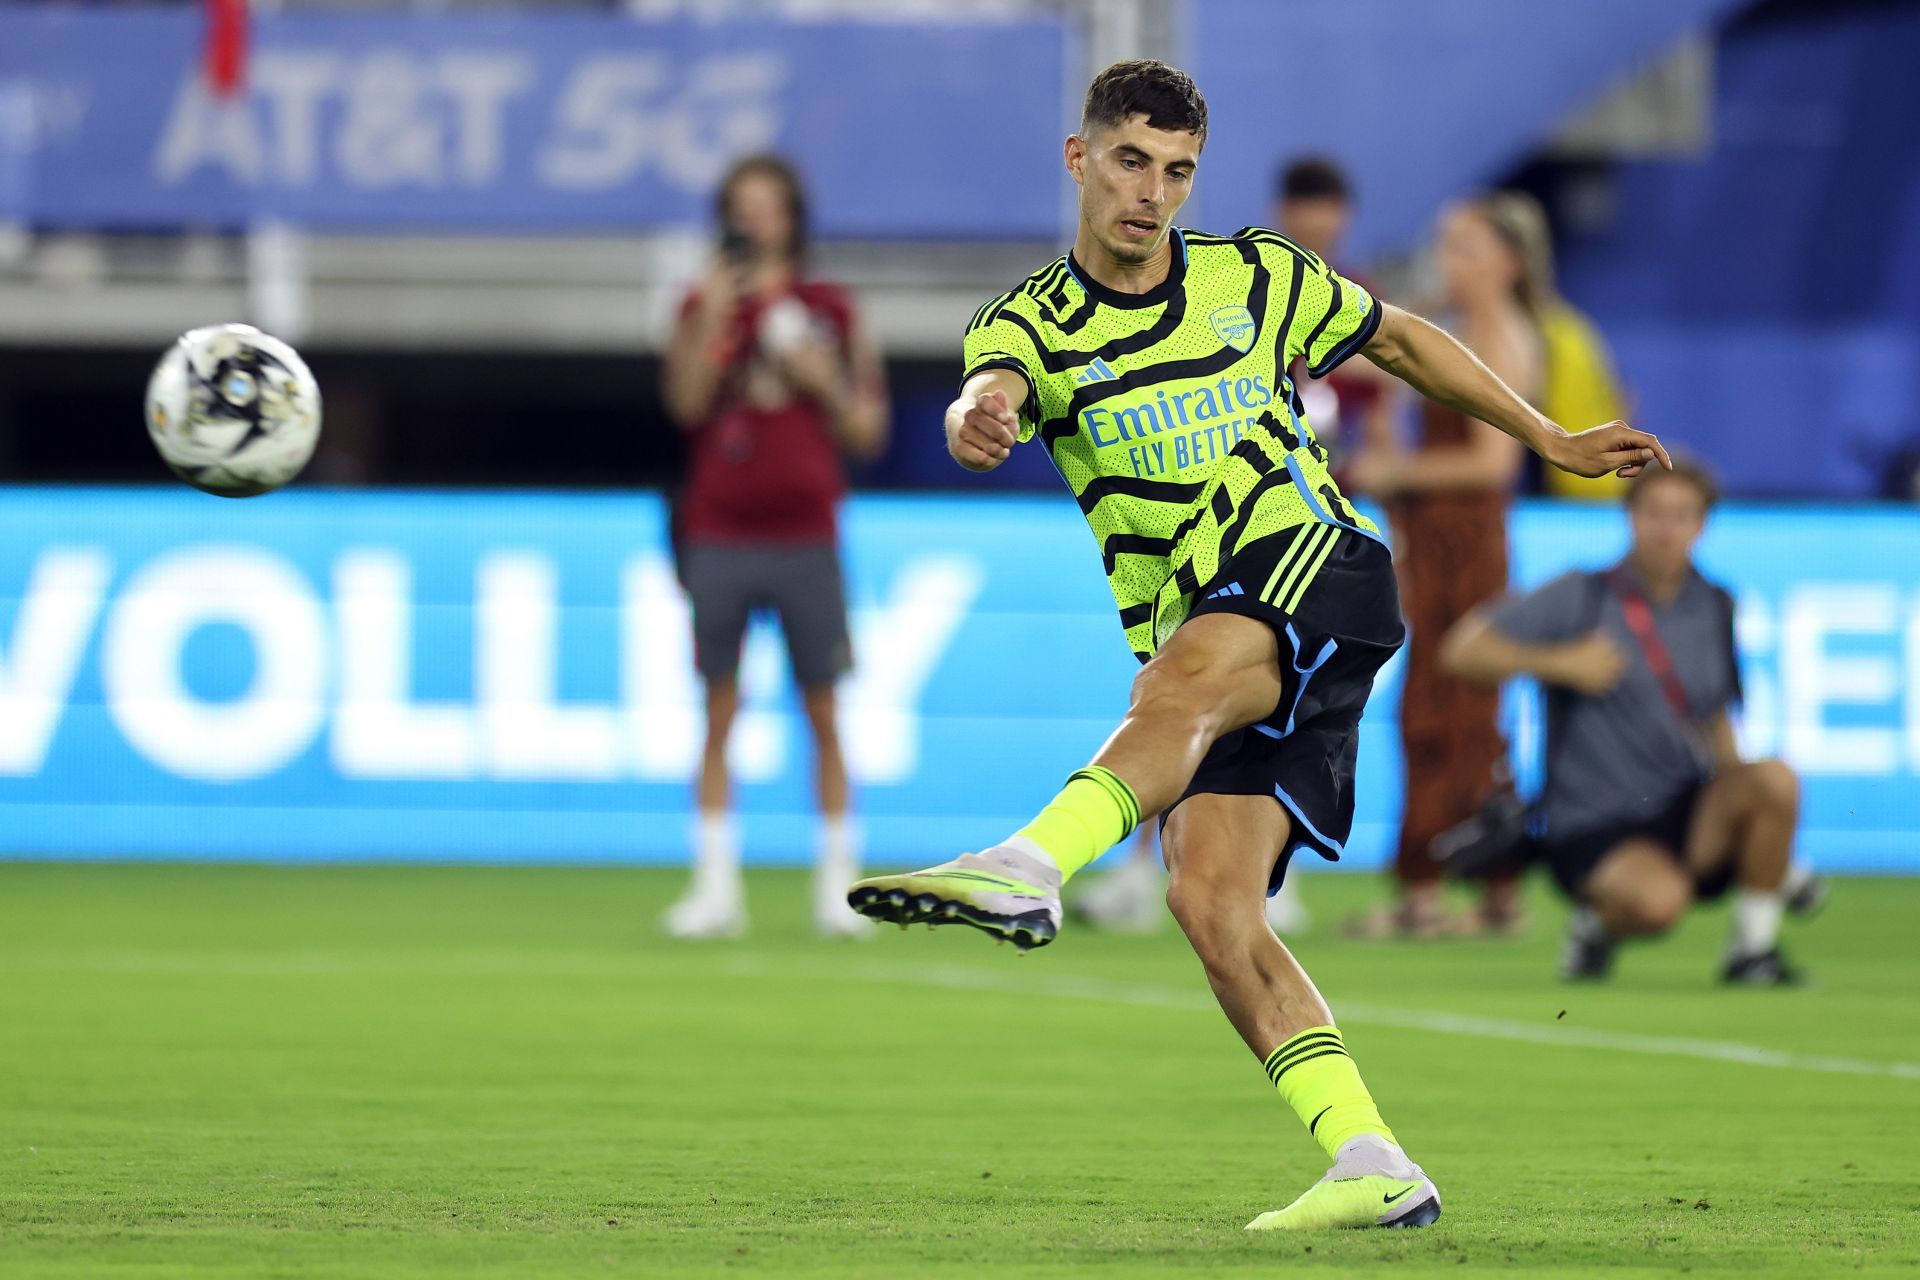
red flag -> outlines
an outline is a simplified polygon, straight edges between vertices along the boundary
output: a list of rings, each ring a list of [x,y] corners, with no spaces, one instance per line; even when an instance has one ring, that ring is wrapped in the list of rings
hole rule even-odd
[[[207,82],[217,96],[228,97],[244,92],[248,46],[248,0],[205,0],[207,27],[203,72]]]

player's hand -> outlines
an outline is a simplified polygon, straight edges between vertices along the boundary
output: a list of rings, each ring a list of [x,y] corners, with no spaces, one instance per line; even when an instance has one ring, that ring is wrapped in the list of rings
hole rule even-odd
[[[1583,477],[1594,478],[1613,473],[1626,477],[1635,476],[1655,461],[1671,470],[1672,463],[1666,449],[1653,434],[1633,428],[1620,420],[1584,431],[1570,434],[1551,441],[1543,452],[1544,459],[1561,469]]]
[[[1627,670],[1627,656],[1605,631],[1597,629],[1585,637],[1558,647],[1552,670],[1539,673],[1543,679],[1589,697],[1603,697],[1617,687]]]
[[[1018,438],[1018,419],[1012,410],[1003,391],[993,390],[956,401],[948,410],[946,425],[950,453],[960,465],[976,472],[990,471],[1006,460]]]

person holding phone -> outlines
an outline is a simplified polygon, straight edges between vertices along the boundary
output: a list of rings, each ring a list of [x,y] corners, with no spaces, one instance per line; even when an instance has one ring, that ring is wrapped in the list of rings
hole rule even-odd
[[[888,408],[883,366],[844,289],[806,276],[807,225],[805,189],[796,170],[780,156],[756,155],[737,162],[719,185],[715,206],[721,234],[716,261],[682,304],[663,363],[666,408],[689,438],[690,468],[672,512],[676,562],[692,611],[696,664],[705,688],[706,736],[698,778],[692,883],[662,921],[668,934],[684,938],[739,936],[748,924],[726,749],[739,702],[738,663],[749,618],[758,609],[777,614],[812,736],[821,823],[815,869],[814,922],[824,935],[851,934],[862,925],[843,900],[844,886],[858,875],[859,857],[850,815],[850,786],[836,726],[835,683],[851,666],[852,656],[837,538],[837,511],[847,485],[842,459],[875,457],[886,443]]]

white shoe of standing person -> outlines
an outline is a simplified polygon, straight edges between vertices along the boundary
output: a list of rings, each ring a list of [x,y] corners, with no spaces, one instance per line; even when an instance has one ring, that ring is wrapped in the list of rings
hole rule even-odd
[[[858,876],[857,865],[823,862],[815,868],[812,887],[813,917],[816,931],[822,938],[871,938],[875,932],[872,922],[853,910],[847,901],[847,893]]]
[[[736,938],[746,935],[749,923],[743,890],[737,882],[730,884],[698,878],[686,894],[672,905],[662,917],[662,930],[672,938],[683,940],[702,940]]]
[[[1129,854],[1114,870],[1088,878],[1088,882],[1067,895],[1068,914],[1097,928],[1116,933],[1145,934],[1159,930],[1165,919],[1165,879],[1152,859]]]
[[[1290,876],[1283,881],[1280,891],[1267,898],[1266,911],[1268,923],[1275,933],[1283,937],[1299,935],[1310,929],[1311,917],[1302,900],[1297,879]]]

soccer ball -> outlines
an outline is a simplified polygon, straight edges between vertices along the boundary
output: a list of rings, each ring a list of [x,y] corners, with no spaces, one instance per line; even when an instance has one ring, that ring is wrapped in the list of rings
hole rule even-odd
[[[319,437],[321,409],[318,385],[301,357],[287,344],[247,324],[224,324],[195,329],[182,336],[161,358],[151,376],[146,393],[146,416],[151,437],[162,458],[177,475],[201,490],[225,497],[250,497],[272,491],[291,481],[311,458]]]

